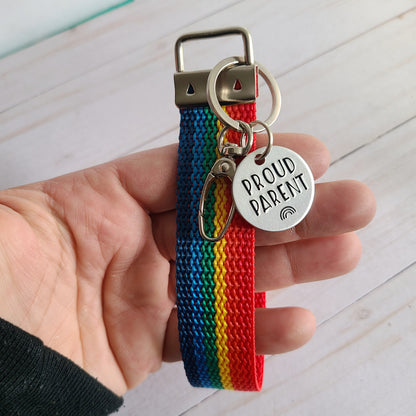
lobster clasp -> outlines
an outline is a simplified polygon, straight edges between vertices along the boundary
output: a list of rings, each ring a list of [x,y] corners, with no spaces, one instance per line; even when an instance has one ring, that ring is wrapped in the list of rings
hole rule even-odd
[[[208,236],[205,231],[204,216],[205,201],[209,192],[211,186],[218,178],[223,177],[228,178],[232,183],[236,170],[236,165],[233,159],[230,157],[225,156],[217,160],[212,167],[206,178],[202,191],[199,205],[198,220],[199,230],[202,237],[207,241],[214,242],[221,240],[224,236],[233,218],[235,211],[235,204],[233,201],[225,224],[225,225],[218,235],[213,237]]]

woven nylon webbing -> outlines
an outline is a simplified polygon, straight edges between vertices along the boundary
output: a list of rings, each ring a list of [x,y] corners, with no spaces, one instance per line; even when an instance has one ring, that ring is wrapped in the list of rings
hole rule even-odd
[[[255,354],[255,338],[254,317],[255,307],[265,307],[265,293],[254,293],[254,229],[241,218],[237,212],[224,238],[215,243],[204,240],[200,235],[198,225],[199,200],[205,179],[217,157],[216,151],[218,130],[222,127],[208,106],[181,108],[177,189],[177,234],[176,265],[177,301],[181,350],[187,376],[192,386],[245,390],[261,390],[263,375],[264,357]],[[219,180],[212,186],[205,205],[204,219],[208,236],[218,235],[226,221],[232,200],[229,183]],[[224,110],[234,119],[249,122],[256,119],[255,103],[227,106]],[[228,142],[240,143],[240,133],[228,132]]]

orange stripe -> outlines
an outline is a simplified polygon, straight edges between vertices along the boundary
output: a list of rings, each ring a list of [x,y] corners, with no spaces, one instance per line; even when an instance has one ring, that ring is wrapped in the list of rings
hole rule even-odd
[[[226,268],[224,268],[226,239],[224,238],[215,243],[213,251],[215,255],[214,264],[214,274],[215,290],[214,288],[215,304],[214,302],[216,312],[215,316],[216,330],[215,328],[218,364],[221,381],[223,388],[233,390],[233,385],[231,381],[229,359],[228,349],[227,320],[227,316],[228,312],[227,307],[226,283],[225,279],[226,273]],[[215,206],[214,204],[215,216],[214,220],[216,235],[218,235],[223,228],[228,216],[226,194],[226,185],[224,181],[219,180],[214,191],[215,199]]]
[[[265,306],[265,297],[261,295],[256,295],[254,291],[254,228],[245,222],[237,212],[224,238],[215,244],[214,249],[215,258],[214,262],[215,300],[216,342],[219,370],[222,384],[225,389],[246,390],[260,390],[262,382],[264,356],[255,356],[255,342],[254,311],[256,306],[260,307]],[[232,201],[230,186],[223,181],[217,181],[215,211],[215,222],[217,234],[225,223]],[[249,122],[255,119],[255,103],[229,106],[224,109],[232,118]],[[231,131],[227,134],[229,142],[240,143],[240,133]],[[253,151],[256,146],[254,140]]]

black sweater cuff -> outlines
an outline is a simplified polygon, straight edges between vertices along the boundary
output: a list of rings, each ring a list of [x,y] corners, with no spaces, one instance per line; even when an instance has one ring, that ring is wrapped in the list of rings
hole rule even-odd
[[[53,350],[45,346],[40,339],[5,321],[0,318],[0,415],[49,416],[58,415],[62,416],[107,415],[117,410],[123,403],[123,399],[117,396],[70,360]]]

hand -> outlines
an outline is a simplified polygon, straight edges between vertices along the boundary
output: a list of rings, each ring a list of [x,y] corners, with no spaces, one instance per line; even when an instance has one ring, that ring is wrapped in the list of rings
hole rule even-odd
[[[144,380],[149,373],[158,370],[162,360],[180,360],[175,301],[174,260],[175,252],[176,145],[163,148],[136,154],[99,166],[51,180],[0,192],[0,316],[43,340],[45,344],[69,358],[118,395]],[[256,289],[260,291],[337,276],[350,271],[360,258],[360,243],[353,231],[367,224],[374,214],[375,204],[372,194],[363,184],[351,181],[317,184],[314,204],[306,219],[293,230],[277,233],[257,232],[256,265]],[[310,312],[300,308],[262,309],[256,312],[256,340],[258,353],[274,354],[297,348],[309,340],[315,330],[315,320]],[[312,137],[298,134],[281,134],[276,138],[279,144],[293,149],[307,161],[317,178],[328,168],[329,156],[322,143]]]

